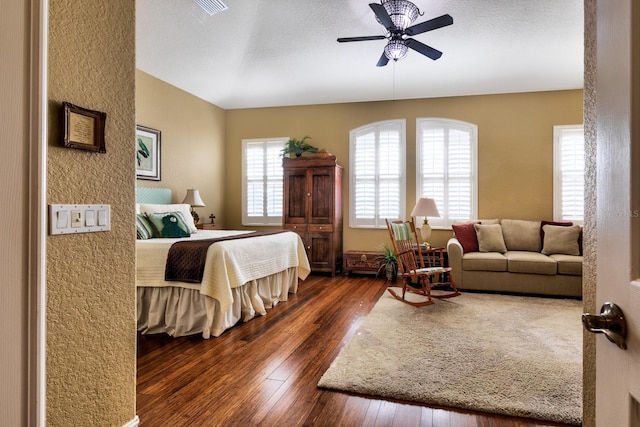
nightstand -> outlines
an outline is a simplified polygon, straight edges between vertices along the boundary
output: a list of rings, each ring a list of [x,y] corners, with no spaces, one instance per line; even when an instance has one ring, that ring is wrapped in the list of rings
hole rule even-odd
[[[215,224],[209,223],[200,223],[195,225],[197,229],[210,230],[220,230],[224,229],[223,225],[214,223]]]

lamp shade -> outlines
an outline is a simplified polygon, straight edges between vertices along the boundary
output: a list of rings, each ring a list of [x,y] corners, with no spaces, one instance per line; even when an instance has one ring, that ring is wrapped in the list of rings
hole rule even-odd
[[[438,209],[434,199],[428,198],[419,198],[414,207],[410,215],[415,217],[419,216],[425,217],[440,217]]]
[[[182,203],[188,204],[192,207],[202,207],[206,206],[200,196],[199,191],[198,189],[188,189],[185,197]]]
[[[441,217],[438,210],[434,199],[428,198],[419,198],[410,215],[414,217],[420,216],[424,217],[424,222],[420,228],[421,236],[423,241],[429,248],[428,240],[430,236],[432,231],[431,227],[428,223],[427,216],[436,217]]]

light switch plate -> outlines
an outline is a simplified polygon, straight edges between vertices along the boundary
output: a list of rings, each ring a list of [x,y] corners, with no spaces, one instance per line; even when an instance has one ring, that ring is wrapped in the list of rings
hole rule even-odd
[[[101,204],[91,205],[70,204],[60,205],[51,204],[49,207],[49,235],[85,233],[110,231],[110,205]]]

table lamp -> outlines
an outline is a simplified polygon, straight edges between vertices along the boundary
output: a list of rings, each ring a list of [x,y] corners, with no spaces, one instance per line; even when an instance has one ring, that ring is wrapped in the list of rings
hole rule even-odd
[[[199,193],[199,189],[188,189],[185,197],[182,203],[191,205],[191,212],[194,222],[194,224],[198,224],[199,220],[199,216],[193,207],[202,207],[206,206],[202,200]]]
[[[419,198],[414,207],[410,215],[414,217],[420,216],[424,217],[424,221],[420,229],[420,233],[424,244],[428,245],[428,239],[430,236],[432,230],[428,222],[428,216],[435,217],[440,217],[440,215],[434,199],[428,198]]]

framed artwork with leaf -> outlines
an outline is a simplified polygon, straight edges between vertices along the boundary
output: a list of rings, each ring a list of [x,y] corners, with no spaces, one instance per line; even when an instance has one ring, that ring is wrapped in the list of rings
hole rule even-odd
[[[152,180],[161,181],[161,131],[144,126],[136,125],[136,174],[138,179]]]

